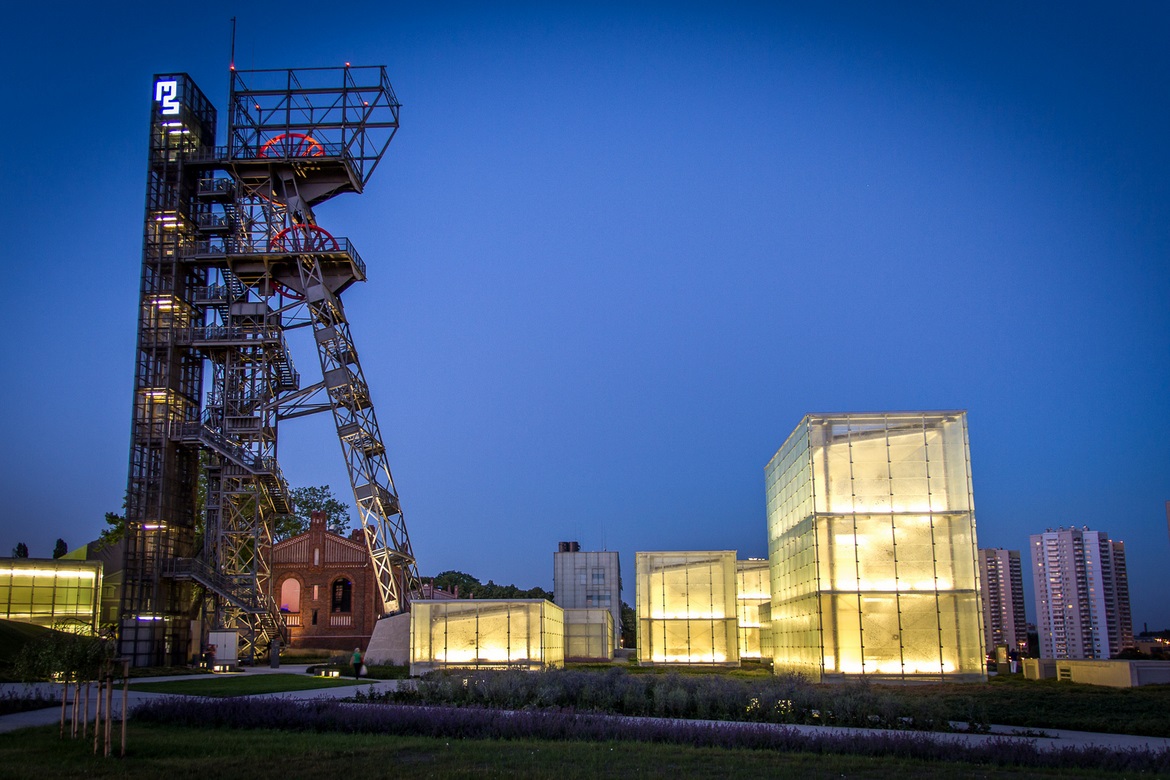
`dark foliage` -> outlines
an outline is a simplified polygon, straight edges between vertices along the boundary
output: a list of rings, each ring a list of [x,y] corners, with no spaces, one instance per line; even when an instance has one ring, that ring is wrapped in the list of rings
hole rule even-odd
[[[521,589],[514,585],[497,585],[491,579],[484,585],[476,577],[462,572],[450,570],[436,575],[432,581],[434,586],[450,593],[457,587],[459,598],[498,599],[544,599],[552,601],[554,597],[552,593],[538,586],[525,590]]]
[[[46,695],[38,691],[30,693],[23,693],[16,691],[8,691],[0,695],[0,715],[5,715],[46,708],[60,705],[60,699],[52,695]]]
[[[959,743],[949,736],[911,733],[827,731],[805,734],[794,728],[756,723],[693,722],[534,710],[508,711],[466,708],[348,704],[329,700],[293,701],[282,699],[222,699],[160,698],[143,703],[133,715],[139,721],[189,727],[387,734],[465,739],[533,739],[601,742],[625,741],[794,752],[846,754],[1007,766],[1091,769],[1137,772],[1170,772],[1170,751],[1128,750],[1071,747],[1043,750],[1032,740],[993,738],[977,744]]]
[[[624,715],[901,729],[943,731],[952,729],[949,717],[930,697],[908,699],[869,685],[815,686],[796,676],[740,679],[714,675],[633,675],[617,667],[603,672],[569,670],[436,673],[421,679],[415,689],[380,694],[383,701],[414,704],[472,706],[508,709],[553,708]],[[983,730],[984,722],[971,722],[968,730]]]

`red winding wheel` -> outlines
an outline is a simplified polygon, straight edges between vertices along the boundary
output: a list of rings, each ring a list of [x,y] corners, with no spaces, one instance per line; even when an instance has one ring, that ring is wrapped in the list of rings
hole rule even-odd
[[[293,252],[337,251],[339,247],[337,240],[326,230],[314,224],[298,223],[290,226],[279,232],[270,242],[270,247],[276,251]]]
[[[315,157],[324,156],[325,152],[323,145],[308,135],[301,133],[284,133],[274,137],[262,145],[256,156],[263,158],[271,156],[284,157]]]

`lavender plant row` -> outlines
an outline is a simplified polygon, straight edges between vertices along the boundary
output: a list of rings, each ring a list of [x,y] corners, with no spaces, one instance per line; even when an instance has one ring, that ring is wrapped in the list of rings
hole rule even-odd
[[[705,723],[548,711],[506,711],[470,708],[348,704],[331,700],[298,701],[283,699],[197,699],[173,697],[150,700],[134,710],[136,721],[199,728],[266,729],[300,732],[334,732],[465,739],[585,741],[627,741],[775,751],[857,755],[1009,766],[1057,768],[1070,767],[1157,773],[1170,771],[1170,751],[1129,750],[1119,751],[1093,747],[1071,747],[1042,751],[1034,741],[994,737],[978,744],[957,743],[952,736],[902,732],[820,732],[805,735],[795,728],[755,723]]]

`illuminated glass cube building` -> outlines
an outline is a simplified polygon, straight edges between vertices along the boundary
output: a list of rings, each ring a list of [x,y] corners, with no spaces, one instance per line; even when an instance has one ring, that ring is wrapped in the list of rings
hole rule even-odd
[[[685,664],[715,666],[739,666],[739,648],[737,632],[736,563],[734,551],[704,551],[700,552],[636,552],[636,577],[638,629],[637,636],[638,659],[641,664]]]
[[[965,411],[807,415],[765,468],[772,593],[773,660],[776,673],[796,672],[815,680],[831,681],[860,676],[881,680],[983,680],[986,676],[977,575],[977,551]]]
[[[0,618],[43,626],[92,633],[98,629],[103,567],[101,563],[75,560],[14,558],[5,560],[0,567]]]
[[[739,651],[741,660],[758,660],[770,658],[770,642],[762,642],[762,637],[771,631],[770,620],[761,615],[761,607],[770,606],[770,574],[768,561],[763,559],[737,560],[737,596]],[[769,653],[764,652],[765,647],[769,648]],[[765,609],[765,616],[769,612]]]
[[[411,675],[420,675],[436,669],[460,668],[471,669],[498,668],[518,668],[534,670],[564,666],[564,616],[561,608],[543,599],[458,599],[454,600],[416,600],[411,603]]]

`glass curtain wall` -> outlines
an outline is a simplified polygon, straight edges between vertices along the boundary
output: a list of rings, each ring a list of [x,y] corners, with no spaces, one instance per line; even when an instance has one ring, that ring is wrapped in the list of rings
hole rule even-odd
[[[564,614],[560,607],[541,599],[522,600],[461,599],[457,600],[418,600],[411,603],[411,675],[420,675],[436,669],[453,668],[513,668],[536,669],[563,666],[565,654],[564,641]]]
[[[636,552],[636,574],[638,629],[637,644],[639,662],[646,664],[679,664],[739,666],[736,608],[735,551],[703,551],[699,552]]]
[[[758,660],[771,657],[764,654],[761,638],[763,632],[771,630],[770,620],[765,620],[761,615],[761,605],[770,604],[770,578],[768,561],[761,559],[737,560],[737,598],[739,653],[741,660],[751,659]]]
[[[891,679],[985,679],[981,610],[977,586],[977,554],[965,412],[954,411],[807,416],[767,465],[766,474],[775,670],[801,673],[818,680],[863,675]]]
[[[9,559],[0,566],[0,618],[43,626],[91,633],[97,630],[102,578],[102,566],[100,562],[30,559]]]

